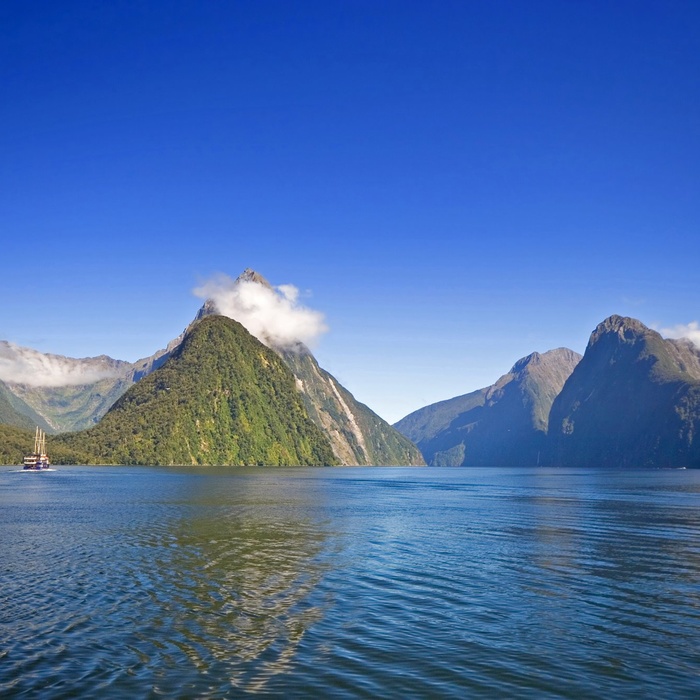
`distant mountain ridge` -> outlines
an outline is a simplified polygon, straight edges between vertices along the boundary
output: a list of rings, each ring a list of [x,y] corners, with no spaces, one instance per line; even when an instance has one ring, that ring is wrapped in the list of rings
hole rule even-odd
[[[34,366],[38,375],[44,372],[50,377],[51,369],[57,369],[69,378],[68,383],[56,385],[37,384],[33,379],[21,381],[5,381],[4,385],[11,394],[31,409],[35,422],[51,433],[81,430],[95,424],[131,385],[161,365],[184,337],[184,333],[168,344],[166,348],[133,363],[114,359],[106,355],[87,358],[71,358],[13,345],[0,340],[0,357],[25,360],[27,367],[24,374],[29,374]],[[84,377],[86,381],[80,382],[79,377]]]
[[[601,322],[592,333],[583,357],[564,349],[524,357],[494,385],[419,409],[394,425],[417,444],[429,464],[439,466],[476,465],[546,465],[574,467],[700,467],[700,350],[687,339],[666,339],[636,319],[614,315]]]
[[[421,408],[390,426],[319,366],[310,350],[302,342],[278,344],[263,332],[265,352],[271,352],[287,367],[305,414],[327,440],[325,462],[352,465],[518,466],[532,465],[626,467],[700,467],[700,351],[688,340],[666,339],[636,319],[613,315],[595,327],[583,357],[565,347],[523,357],[491,386]],[[38,425],[47,430],[76,430],[100,423],[100,418],[129,404],[131,421],[135,406],[150,404],[143,393],[153,382],[148,382],[121,402],[121,398],[181,354],[184,342],[199,324],[219,317],[216,301],[207,298],[189,327],[163,349],[133,364],[103,356],[78,359],[46,354],[0,340],[0,368],[5,379],[16,361],[17,381],[0,381],[0,423],[15,446],[25,430]],[[151,437],[150,449],[141,444],[132,454],[125,446],[98,451],[94,444],[59,439],[58,448],[67,460],[90,454],[124,460],[157,459],[158,432],[153,432],[145,414],[129,429]],[[213,433],[197,447],[190,441],[199,430],[189,427],[188,448],[169,446],[167,459],[202,465],[209,459],[237,459],[235,450],[211,452],[207,446],[214,440]],[[244,458],[283,463],[292,455],[303,463],[315,463],[324,448],[313,457],[288,445],[268,452],[246,452]],[[274,288],[260,274],[248,269],[235,282]],[[219,343],[220,359],[226,365],[233,349]],[[242,343],[240,334],[224,333],[230,343]],[[216,419],[225,443],[228,429]],[[110,417],[104,431],[117,419]],[[262,373],[254,382],[266,382]]]
[[[517,361],[509,372],[491,386],[419,409],[397,422],[394,426],[415,443],[421,450],[427,463],[436,466],[474,466],[478,465],[501,466],[531,465],[541,463],[546,449],[546,436],[551,405],[582,356],[564,347],[540,354],[536,352]]]
[[[44,420],[19,398],[12,393],[4,383],[0,380],[0,425],[7,425],[27,429],[32,429],[37,425],[46,431],[47,425]]]

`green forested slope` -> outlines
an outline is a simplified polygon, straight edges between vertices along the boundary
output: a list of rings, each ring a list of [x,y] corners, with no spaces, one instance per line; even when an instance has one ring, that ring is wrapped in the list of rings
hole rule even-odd
[[[299,342],[292,346],[270,343],[296,377],[296,385],[310,417],[323,433],[331,445],[336,460],[343,465],[399,465],[412,466],[425,464],[418,448],[368,407],[360,402],[329,373],[321,368],[311,352],[303,343]],[[236,284],[254,284],[270,290],[274,289],[266,279],[254,270],[247,269],[236,279]],[[209,298],[198,312],[197,319],[218,313],[216,303]]]
[[[187,334],[183,342],[163,366],[131,387],[115,404],[97,426],[86,431],[61,436],[62,443],[90,455],[94,462],[122,464],[183,465],[319,465],[336,463],[327,439],[310,419],[294,384],[294,377],[279,357],[248,333],[239,323],[221,316],[209,316],[196,323]]]
[[[7,465],[22,465],[24,456],[32,450],[34,445],[34,429],[27,430],[7,425],[0,425],[0,464]],[[52,464],[88,464],[89,457],[57,441],[57,437],[47,436],[47,452]]]

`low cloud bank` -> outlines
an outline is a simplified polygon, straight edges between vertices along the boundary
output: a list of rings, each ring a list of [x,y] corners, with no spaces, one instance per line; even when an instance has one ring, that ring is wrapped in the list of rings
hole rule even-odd
[[[1,342],[0,347],[0,381],[44,387],[72,386],[90,384],[109,377],[115,377],[119,374],[114,368],[95,366],[101,361],[94,359],[75,359],[42,353],[33,349],[21,347],[9,342]]]
[[[693,321],[687,324],[680,324],[670,328],[664,328],[659,332],[666,337],[677,339],[682,338],[688,338],[695,346],[700,348],[700,325],[697,321]]]
[[[241,323],[249,332],[266,345],[281,348],[292,348],[300,342],[312,347],[328,329],[322,313],[305,307],[299,303],[299,291],[295,286],[287,284],[274,287],[258,282],[239,279],[234,280],[225,275],[220,275],[193,290],[196,296],[213,301],[218,312]]]

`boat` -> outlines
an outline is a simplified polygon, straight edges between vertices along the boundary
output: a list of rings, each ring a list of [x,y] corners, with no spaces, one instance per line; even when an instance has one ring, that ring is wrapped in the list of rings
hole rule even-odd
[[[23,469],[36,471],[50,468],[50,462],[46,450],[46,433],[37,426],[35,436],[34,451],[24,457],[23,465]]]

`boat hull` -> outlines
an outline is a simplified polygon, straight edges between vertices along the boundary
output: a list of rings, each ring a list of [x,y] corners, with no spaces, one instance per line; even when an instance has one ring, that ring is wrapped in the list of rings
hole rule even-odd
[[[38,471],[51,468],[48,459],[38,459],[35,461],[31,458],[26,458],[24,462],[23,469],[25,470]]]

